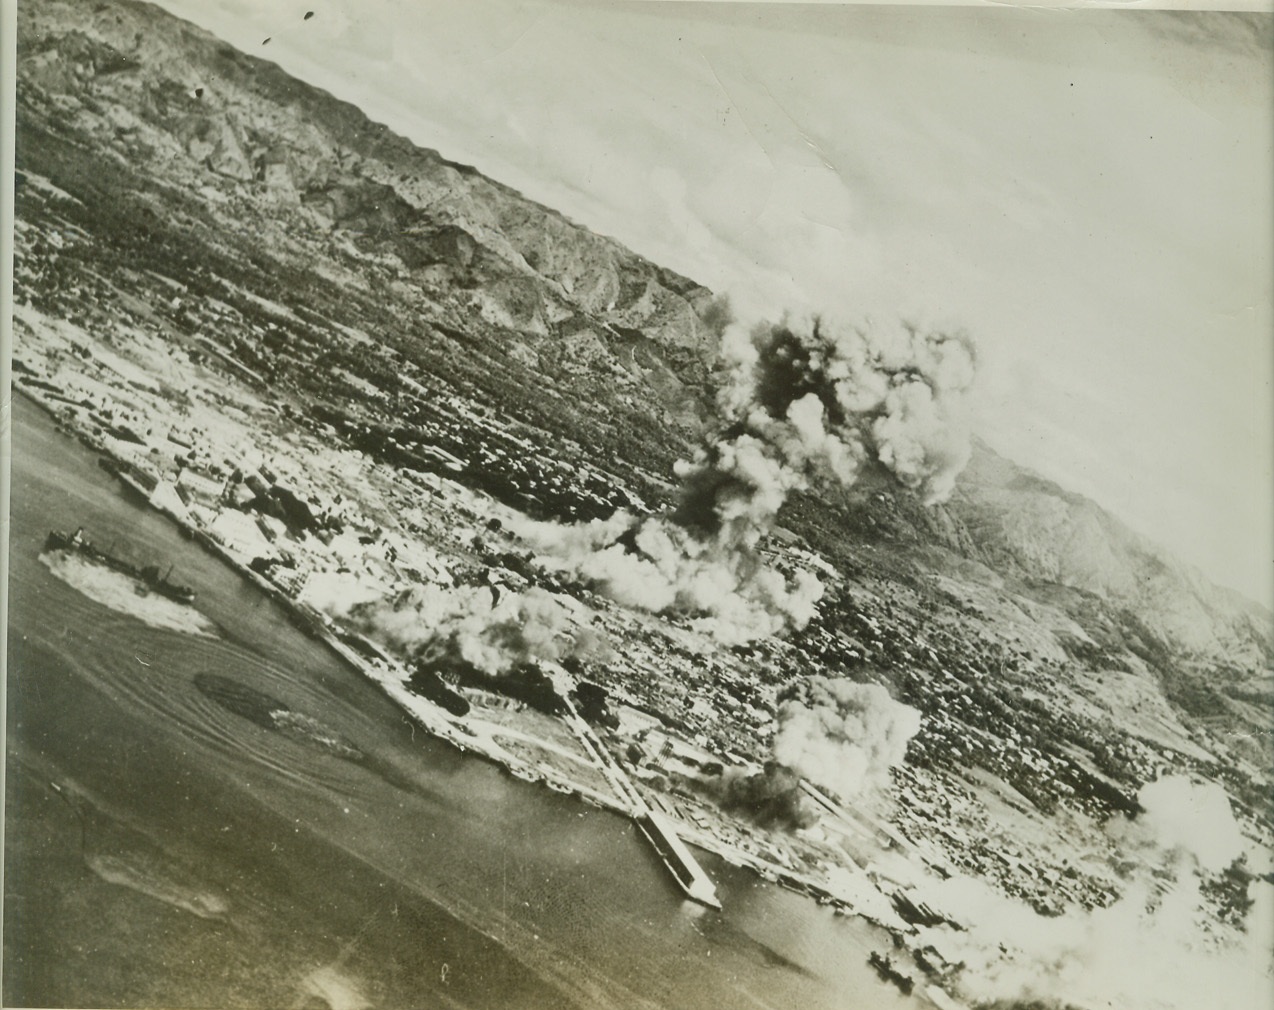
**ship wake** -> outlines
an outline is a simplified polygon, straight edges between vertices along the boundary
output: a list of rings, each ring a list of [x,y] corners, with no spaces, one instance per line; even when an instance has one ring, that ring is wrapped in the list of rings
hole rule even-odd
[[[146,591],[137,581],[80,556],[57,550],[43,552],[39,558],[52,574],[93,601],[144,623],[153,628],[212,638],[218,637],[216,625],[196,609]]]

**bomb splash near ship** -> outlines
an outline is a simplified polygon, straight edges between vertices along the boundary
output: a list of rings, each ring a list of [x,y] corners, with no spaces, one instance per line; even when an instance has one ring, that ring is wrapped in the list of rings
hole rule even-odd
[[[189,604],[195,600],[195,592],[191,587],[170,581],[171,567],[161,574],[161,567],[155,564],[139,566],[95,546],[85,535],[82,527],[77,527],[73,533],[50,531],[45,538],[45,550],[77,554],[93,562],[136,581],[140,592],[153,592],[179,603]]]

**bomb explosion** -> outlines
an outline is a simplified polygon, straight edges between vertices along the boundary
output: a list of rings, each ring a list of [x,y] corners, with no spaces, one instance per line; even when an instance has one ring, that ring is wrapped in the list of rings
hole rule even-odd
[[[521,532],[537,552],[539,565],[568,572],[626,607],[690,615],[695,625],[726,644],[741,643],[808,624],[824,588],[811,573],[797,569],[790,578],[766,563],[759,549],[789,495],[816,484],[847,492],[864,473],[883,475],[932,504],[946,499],[970,452],[964,398],[975,378],[976,354],[966,336],[922,332],[911,325],[847,327],[818,316],[724,331],[722,352],[728,380],[718,396],[718,434],[676,468],[682,486],[675,508],[666,516],[636,517],[621,511],[607,519],[575,526],[528,522]],[[797,773],[842,797],[859,796],[883,784],[920,726],[919,712],[892,699],[883,687],[815,678],[787,692],[779,707],[770,766],[756,776],[728,784],[727,804],[759,812],[763,821],[790,829],[808,824],[812,815],[800,802]],[[497,600],[485,590],[416,590],[391,601],[363,604],[351,616],[412,656],[451,655],[491,678],[588,649],[560,600],[538,589]]]
[[[813,677],[786,693],[778,708],[778,727],[772,747],[775,758],[842,798],[856,797],[885,782],[889,769],[902,763],[908,742],[921,728],[921,716],[917,710],[892,699],[887,690],[880,685]]]
[[[945,500],[971,451],[964,399],[975,378],[976,354],[967,336],[922,332],[911,325],[846,327],[818,316],[753,327],[729,327],[722,343],[729,379],[718,398],[718,435],[676,468],[682,483],[678,505],[670,515],[640,519],[624,514],[571,529],[542,524],[529,534],[545,565],[569,571],[620,603],[657,612],[676,611],[700,617],[703,628],[725,642],[742,642],[808,624],[823,588],[813,574],[798,571],[790,579],[764,563],[757,549],[790,494],[818,482],[847,491],[865,472],[880,472],[931,504]]]

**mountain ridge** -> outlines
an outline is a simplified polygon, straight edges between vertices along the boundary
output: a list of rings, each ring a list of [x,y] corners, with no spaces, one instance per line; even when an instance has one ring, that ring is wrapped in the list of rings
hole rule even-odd
[[[617,241],[595,233],[468,166],[445,159],[435,150],[421,147],[371,119],[351,103],[296,81],[268,60],[241,53],[197,26],[171,16],[156,18],[143,3],[123,3],[95,14],[92,23],[107,51],[86,52],[59,41],[56,51],[27,43],[22,56],[27,79],[47,87],[60,69],[84,83],[104,77],[161,75],[163,87],[150,90],[142,109],[186,144],[186,153],[221,175],[246,183],[260,183],[283,206],[306,201],[322,216],[329,191],[341,209],[369,203],[374,210],[362,223],[410,230],[426,209],[432,222],[448,223],[464,229],[518,273],[535,273],[554,283],[576,310],[600,314],[613,324],[638,324],[691,340],[696,337],[695,314],[680,304],[686,296],[709,297],[704,288],[623,248]],[[601,267],[581,268],[580,256],[554,259],[552,237],[564,229],[576,244],[582,242]],[[630,291],[618,313],[611,306],[623,296],[615,260],[647,282],[640,295]],[[497,299],[490,311],[522,325],[539,323],[562,306],[538,305],[538,318],[524,318]],[[295,120],[323,125],[280,137],[276,128],[279,106]],[[673,313],[681,325],[661,328],[654,314]],[[542,261],[539,270],[531,266],[527,256]],[[39,31],[27,31],[23,39],[39,37]],[[56,19],[59,4],[46,9]],[[264,109],[244,99],[255,97]]]
[[[790,896],[808,916],[861,915],[890,934],[892,963],[933,998],[948,991],[973,1005],[1168,1005],[1143,989],[1166,968],[1266,971],[1255,916],[1274,899],[1274,687],[1270,611],[1215,586],[1091,501],[967,438],[962,418],[975,385],[974,355],[964,335],[793,318],[746,333],[713,292],[371,121],[354,107],[137,0],[84,4],[52,0],[19,9],[13,385],[92,455],[73,451],[96,493],[140,495],[243,581],[228,622],[250,605],[267,628],[286,618],[377,686],[358,704],[299,659],[279,658],[316,716],[290,744],[321,742],[319,713],[366,733],[369,755],[394,732],[405,748],[390,784],[428,782],[436,761],[417,752],[417,729],[510,772],[558,789],[551,812],[572,821],[582,799],[635,818],[644,804],[666,812],[680,837],[745,870],[728,878],[727,924],[756,873],[831,908]],[[238,704],[213,734],[252,781],[217,804],[256,798],[261,780],[331,806],[258,749],[263,723]],[[1137,966],[1092,998],[1073,987],[1110,927],[1146,938]],[[166,734],[171,698],[187,690],[202,721],[207,693],[182,663],[156,663],[143,688],[115,699],[126,708],[154,700]],[[94,958],[161,981],[171,976],[172,951],[124,933]],[[7,1004],[58,1005],[58,985],[92,976],[57,961],[23,996],[6,975]],[[157,765],[140,778],[112,764],[100,770],[132,803],[152,781],[183,797],[191,786]],[[394,815],[392,792],[353,826],[351,856],[386,859],[375,818]],[[58,690],[56,726],[96,725],[93,690]],[[445,992],[427,958],[400,975],[408,993]],[[33,561],[47,534],[29,508],[14,546]],[[53,889],[51,923],[74,919],[83,891]],[[251,923],[237,942],[251,971],[269,957]],[[575,927],[561,947],[535,941],[547,962],[580,958]],[[57,947],[6,928],[6,954]],[[47,831],[14,818],[25,852],[40,853]],[[33,909],[50,896],[39,875],[16,872]],[[135,684],[131,646],[111,673]],[[746,369],[731,354],[750,336],[756,364]],[[51,770],[33,784],[57,807]],[[290,934],[282,971],[299,978]],[[495,937],[510,911],[491,902]],[[534,901],[515,911],[534,930]],[[1226,838],[1199,848],[1195,830]],[[39,693],[39,661],[23,681]],[[498,832],[504,811],[479,815]]]
[[[382,341],[395,361],[422,361],[422,368],[489,399],[509,389],[512,415],[540,436],[577,447],[652,507],[668,500],[670,467],[711,423],[717,344],[727,310],[706,287],[655,264],[476,170],[401,137],[336,96],[293,79],[267,60],[241,53],[199,28],[136,0],[98,6],[92,14],[57,0],[20,10],[19,99],[27,113],[20,129],[19,164],[85,194],[97,181],[42,148],[90,138],[99,156],[113,159],[129,201],[111,226],[134,257],[162,248],[148,267],[244,313],[250,308],[217,284],[202,290],[212,270],[197,247],[184,254],[175,223],[195,234],[221,228],[210,249],[240,248],[254,266],[240,276],[265,295],[335,318]],[[820,549],[845,536],[888,566],[931,565],[943,550],[953,571],[971,563],[1009,581],[1022,596],[1060,607],[1096,642],[1126,637],[1159,665],[1179,665],[1192,677],[1228,682],[1265,673],[1272,652],[1270,612],[1201,577],[1091,502],[975,443],[972,457],[947,504],[927,509],[909,492],[870,482],[833,507],[845,522],[788,523]],[[231,351],[288,393],[299,382],[315,381],[272,352],[279,340],[314,340],[317,327],[254,306],[266,336],[264,348],[238,343]],[[374,389],[400,389],[403,374],[335,343],[315,360],[368,370]],[[322,420],[347,433],[372,420],[365,406],[339,407],[334,384],[316,407]],[[205,319],[184,306],[170,311],[168,325],[196,337]],[[324,314],[316,273],[334,286],[355,285]],[[482,489],[524,498],[474,466],[470,476]],[[554,397],[579,409],[578,419],[551,405]],[[537,381],[547,392],[540,403],[525,393]],[[573,504],[560,518],[596,515]],[[601,493],[616,507],[633,495]],[[541,503],[552,495],[539,486],[529,494]],[[222,275],[241,269],[226,259]],[[780,520],[799,518],[794,506]]]

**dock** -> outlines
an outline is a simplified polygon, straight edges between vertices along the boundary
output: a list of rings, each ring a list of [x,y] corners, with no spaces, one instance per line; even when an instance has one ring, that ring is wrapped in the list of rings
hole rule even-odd
[[[694,858],[669,821],[662,815],[647,807],[646,812],[637,818],[638,827],[650,842],[683,891],[692,899],[712,908],[721,909],[721,902],[717,897],[714,883]]]
[[[674,879],[688,897],[706,906],[718,909],[722,907],[712,880],[700,866],[680,837],[672,821],[652,808],[640,794],[625,771],[609,754],[570,700],[572,685],[569,675],[558,666],[550,669],[559,695],[565,700],[567,709],[566,720],[587,752],[629,811],[641,832],[653,846]]]

